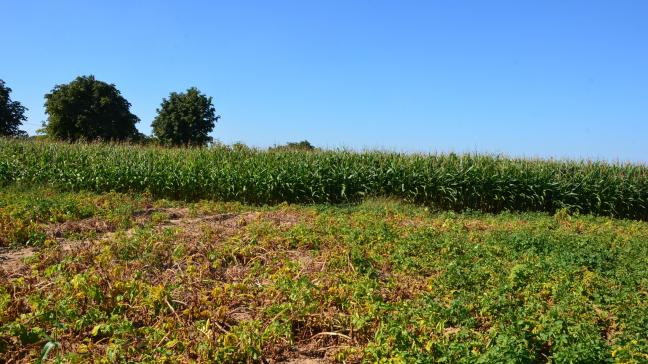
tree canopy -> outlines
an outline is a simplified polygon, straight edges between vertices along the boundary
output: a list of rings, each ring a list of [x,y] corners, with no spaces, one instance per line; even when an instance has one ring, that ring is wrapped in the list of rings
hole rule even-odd
[[[308,151],[313,151],[317,149],[317,148],[312,145],[308,140],[302,140],[304,141],[296,142],[289,142],[285,145],[281,145],[269,148],[271,150],[285,150]]]
[[[160,107],[157,111],[157,115],[152,124],[154,134],[162,144],[175,146],[204,145],[212,141],[212,137],[209,136],[220,116],[216,116],[214,107],[212,104],[212,98],[202,94],[197,88],[193,87],[182,93],[171,92],[168,99],[163,99]]]
[[[68,84],[56,85],[51,92],[45,95],[45,108],[48,115],[48,120],[44,129],[47,135],[55,139],[74,141],[81,139],[88,140],[104,140],[121,141],[138,139],[141,135],[134,126],[140,119],[130,112],[130,104],[121,94],[115,85],[96,80],[94,76],[80,76]]]
[[[10,95],[12,89],[5,85],[4,80],[0,79],[0,136],[23,136],[27,133],[19,129],[23,121],[26,121],[26,117],[24,114],[27,109],[20,102],[11,100]]]

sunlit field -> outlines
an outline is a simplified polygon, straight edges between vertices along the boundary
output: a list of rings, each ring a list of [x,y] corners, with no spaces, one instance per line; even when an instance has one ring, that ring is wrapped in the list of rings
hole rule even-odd
[[[71,144],[0,139],[0,361],[128,362],[143,361],[287,362],[291,363],[358,362],[648,362],[648,212],[648,168],[642,165],[512,159],[498,156],[462,155],[412,155],[378,152],[258,150],[240,146],[184,149],[110,144]]]
[[[124,362],[129,361],[169,362],[188,361],[321,363],[388,362],[646,362],[648,350],[648,223],[572,214],[563,209],[555,213],[521,213],[441,212],[391,199],[370,199],[360,204],[263,206],[204,200],[184,202],[152,197],[149,193],[62,192],[48,187],[24,187],[12,185],[0,192],[0,265],[0,361]]]
[[[68,144],[0,139],[0,185],[49,186],[70,191],[119,192],[147,192],[156,197],[187,200],[206,199],[256,204],[297,203],[355,203],[369,197],[387,197],[426,206],[436,210],[499,212],[504,211],[539,211],[554,213],[561,209],[576,212],[621,218],[648,219],[648,166],[637,164],[612,164],[600,162],[513,159],[500,156],[478,155],[415,155],[381,152],[313,151],[267,151],[250,149],[243,146],[185,149],[103,144]]]

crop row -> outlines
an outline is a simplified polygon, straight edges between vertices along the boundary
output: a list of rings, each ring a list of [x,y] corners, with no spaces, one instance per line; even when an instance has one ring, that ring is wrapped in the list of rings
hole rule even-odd
[[[381,152],[322,151],[318,152],[270,151],[224,147],[185,149],[102,144],[70,144],[0,139],[0,184],[46,185],[69,190],[149,192],[155,196],[190,200],[202,198],[268,204],[283,202],[300,203],[335,203],[354,202],[370,196],[393,197],[442,209],[496,212],[504,210],[553,212],[562,207],[584,213],[648,220],[648,167],[642,165],[581,161],[530,160],[484,155],[417,155]]]

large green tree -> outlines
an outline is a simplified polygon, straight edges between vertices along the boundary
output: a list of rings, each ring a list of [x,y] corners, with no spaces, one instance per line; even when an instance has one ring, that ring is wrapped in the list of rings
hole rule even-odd
[[[26,119],[24,114],[27,109],[19,102],[11,100],[10,95],[12,89],[5,85],[4,80],[0,79],[0,136],[21,136],[27,134],[19,128]]]
[[[220,116],[216,116],[214,107],[212,104],[212,98],[202,94],[197,88],[193,87],[182,93],[172,92],[168,99],[163,99],[157,115],[152,124],[154,135],[159,139],[162,144],[178,146],[199,145],[204,145],[212,141],[212,137],[209,136]]]
[[[51,92],[45,95],[45,106],[48,116],[48,120],[44,129],[47,135],[55,139],[74,141],[81,139],[88,140],[105,140],[120,141],[137,139],[141,136],[134,125],[139,121],[138,117],[130,112],[130,104],[121,94],[115,85],[97,80],[91,75],[78,77],[68,84],[56,85]]]

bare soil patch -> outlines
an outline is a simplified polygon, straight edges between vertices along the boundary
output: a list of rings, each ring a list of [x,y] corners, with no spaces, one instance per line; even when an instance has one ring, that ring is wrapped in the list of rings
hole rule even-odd
[[[31,256],[35,253],[35,249],[32,247],[24,247],[26,248],[14,249],[9,249],[7,248],[0,250],[0,272],[5,272],[8,276],[18,271],[24,267],[23,260]]]

